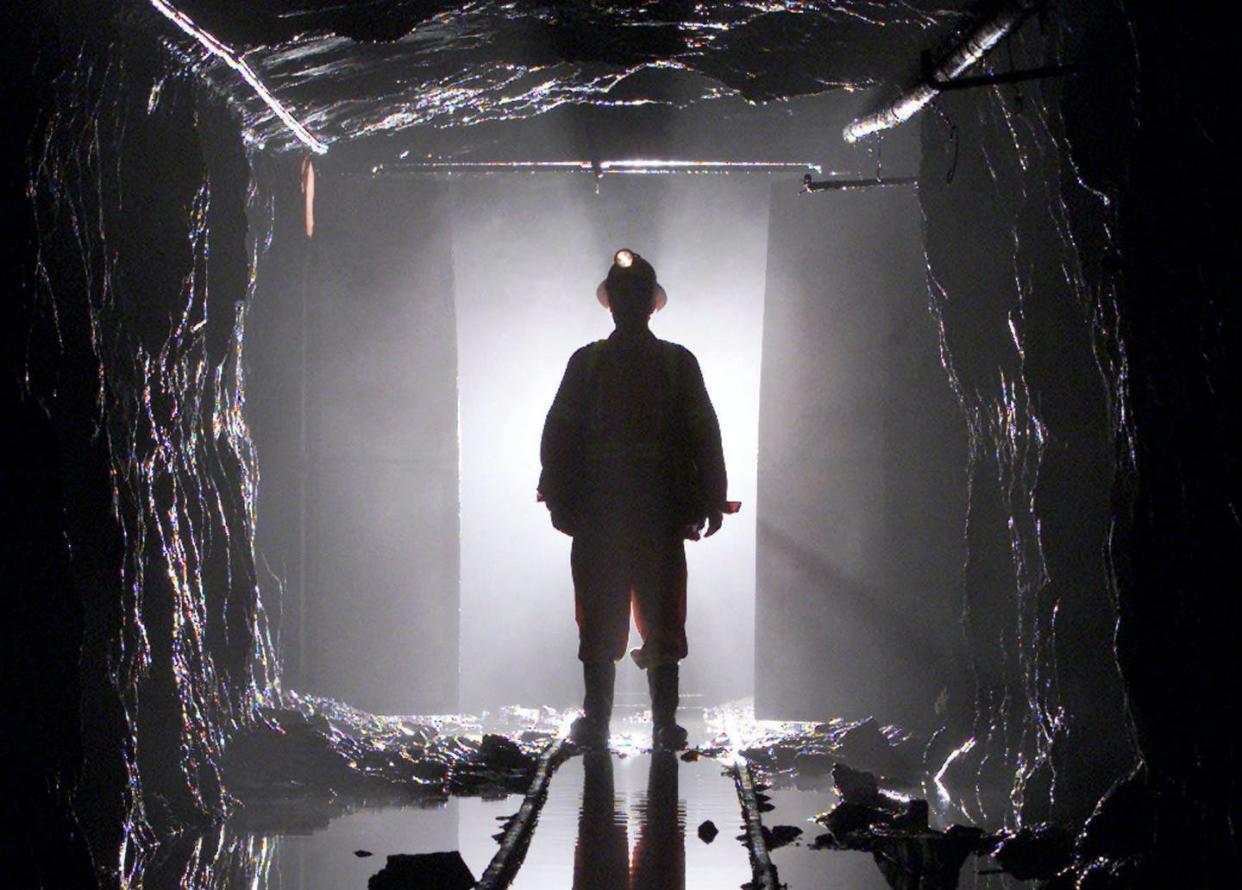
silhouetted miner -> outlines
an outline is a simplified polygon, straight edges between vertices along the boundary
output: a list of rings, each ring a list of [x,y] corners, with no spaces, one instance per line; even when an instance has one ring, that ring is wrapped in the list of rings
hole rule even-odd
[[[721,527],[723,513],[737,509],[726,501],[726,474],[718,423],[695,356],[684,347],[657,339],[648,328],[649,317],[668,301],[651,264],[631,250],[620,250],[596,296],[612,313],[616,328],[609,338],[583,346],[572,355],[546,421],[541,444],[542,472],[539,491],[550,511],[553,526],[573,537],[571,563],[585,685],[584,714],[573,723],[572,738],[587,747],[607,746],[617,661],[625,655],[631,607],[643,646],[630,654],[647,673],[653,713],[653,744],[658,748],[684,747],[687,732],[674,721],[678,702],[678,662],[687,655],[685,539],[698,540],[705,524],[708,537]]]

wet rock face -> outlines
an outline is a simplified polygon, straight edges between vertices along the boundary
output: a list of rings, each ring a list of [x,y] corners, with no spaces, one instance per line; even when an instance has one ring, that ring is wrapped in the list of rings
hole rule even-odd
[[[1237,237],[1230,220],[1241,189],[1235,179],[1217,181],[1209,171],[1227,169],[1222,143],[1239,125],[1238,103],[1227,80],[1230,62],[1207,47],[1219,46],[1218,21],[1186,20],[1159,5],[1128,10],[1126,31],[1097,29],[1089,70],[1066,91],[1065,115],[1072,156],[1083,178],[1116,198],[1108,222],[1118,234],[1114,252],[1105,255],[1098,279],[1110,329],[1118,463],[1109,558],[1118,602],[1117,653],[1144,767],[1116,787],[1089,821],[1079,853],[1095,886],[1123,886],[1135,867],[1154,885],[1172,886],[1184,879],[1184,863],[1192,861],[1204,886],[1233,884],[1242,870],[1236,832],[1242,792],[1234,776],[1242,743],[1236,691],[1242,656],[1236,641],[1242,619],[1236,592],[1242,579],[1242,530],[1235,513],[1242,491],[1239,452],[1242,417],[1235,407],[1242,399],[1242,312],[1236,299]],[[1097,77],[1109,55],[1133,60],[1135,76],[1124,96],[1116,96],[1116,77],[1102,82]],[[1093,855],[1116,856],[1117,862],[1091,865]],[[1182,170],[1200,171],[1187,178],[1172,173]]]
[[[1039,825],[1034,827],[1003,834],[997,839],[992,855],[1001,868],[1018,880],[1051,879],[1071,864],[1074,846],[1074,834],[1061,826]]]
[[[772,735],[742,751],[748,761],[760,768],[774,784],[792,784],[801,788],[827,787],[836,780],[838,764],[844,770],[853,772],[845,763],[857,764],[890,780],[908,782],[917,781],[923,769],[923,745],[908,733],[894,726],[881,726],[874,717],[859,721],[836,720],[819,724],[808,730],[784,731]],[[843,781],[850,782],[848,776],[843,772]]]
[[[815,820],[829,829],[829,834],[816,838],[812,846],[818,849],[848,849],[872,852],[891,887],[949,890],[958,886],[960,870],[971,855],[988,862],[979,866],[984,871],[1004,872],[1020,881],[1038,880],[1049,881],[1065,873],[1074,858],[1075,833],[1063,826],[1043,824],[989,835],[976,826],[953,825],[943,831],[930,828],[928,801],[916,799],[905,800],[881,789],[874,775],[839,764],[832,772],[841,801],[835,808]]]
[[[1014,89],[962,90],[937,99],[938,112],[924,116],[919,200],[923,207],[932,314],[941,328],[946,374],[959,399],[970,435],[970,482],[963,618],[975,686],[974,748],[954,762],[955,787],[1010,788],[1027,821],[1085,819],[1098,797],[1131,767],[1121,684],[1110,646],[1115,617],[1104,557],[1114,470],[1109,388],[1096,343],[1096,294],[1089,257],[1105,233],[1093,232],[1089,242],[1074,242],[1063,235],[1070,217],[1093,218],[1105,202],[1072,177],[1060,145],[1060,80],[1052,79]],[[1018,67],[1037,67],[1059,53],[1078,58],[1075,40],[1030,28],[1006,44]],[[1075,4],[1066,10],[1070,20],[1084,12]]]
[[[285,820],[301,806],[310,820],[323,820],[339,810],[361,802],[404,802],[457,795],[499,795],[524,792],[535,774],[539,754],[554,737],[544,729],[515,729],[512,737],[494,733],[478,734],[475,725],[375,717],[329,699],[290,695],[290,707],[260,709],[257,720],[234,739],[222,764],[229,789],[244,807],[242,816],[252,827]]]
[[[920,197],[925,209],[934,308],[944,324],[947,363],[982,447],[974,454],[966,617],[978,682],[978,747],[957,768],[1001,762],[987,752],[1020,750],[1034,738],[1024,726],[1045,724],[1049,744],[1026,751],[1024,770],[1007,766],[1028,820],[1086,817],[1096,799],[1131,770],[1125,722],[1132,719],[1143,769],[1116,785],[1089,823],[1078,848],[1079,876],[1093,886],[1174,885],[1186,859],[1196,860],[1205,884],[1235,881],[1240,861],[1229,812],[1239,812],[1238,784],[1221,781],[1238,757],[1237,697],[1224,686],[1239,674],[1237,590],[1242,531],[1231,510],[1239,497],[1239,412],[1239,380],[1239,304],[1223,295],[1236,289],[1236,238],[1228,225],[1238,183],[1181,171],[1224,170],[1223,145],[1239,120],[1223,57],[1208,50],[1216,22],[1182,19],[1166,9],[1073,3],[1060,6],[1068,26],[1059,50],[1079,67],[1075,77],[1024,90],[1022,108],[1004,91],[941,98],[942,119],[927,115]],[[996,646],[997,633],[1022,626],[1020,646]],[[1034,115],[1047,125],[1043,130],[1009,126]],[[1030,487],[1032,461],[1039,466],[1039,485]],[[1122,711],[1118,675],[1124,683],[1128,712]],[[982,146],[986,166],[968,160]],[[1117,674],[1110,663],[1115,629]],[[942,122],[953,123],[953,147]]]
[[[58,54],[41,4],[12,8],[8,27],[24,36],[11,44],[0,63],[6,82],[6,136],[0,143],[5,174],[0,180],[0,221],[9,255],[3,272],[7,295],[0,409],[6,432],[6,458],[17,471],[0,473],[0,494],[5,502],[6,592],[0,600],[0,744],[4,751],[8,850],[21,852],[6,857],[5,881],[15,886],[89,886],[94,874],[89,850],[61,793],[49,793],[49,789],[74,787],[81,780],[82,724],[79,706],[83,686],[92,682],[77,672],[85,610],[74,586],[66,535],[68,519],[64,506],[65,468],[49,458],[59,450],[58,425],[19,384],[27,369],[26,341],[40,354],[53,341],[29,304],[28,290],[36,275],[34,246],[38,242],[27,190],[27,135],[36,129],[49,93],[47,80],[68,61]],[[108,489],[95,477],[96,505],[107,504]],[[121,722],[114,709],[110,716],[114,726]]]
[[[86,838],[104,870],[112,866],[112,850],[141,848],[156,835],[220,818],[230,806],[218,773],[223,747],[234,728],[247,724],[253,702],[275,681],[273,650],[257,588],[252,546],[254,462],[241,408],[244,393],[240,348],[249,279],[248,166],[238,122],[220,99],[201,89],[194,77],[170,76],[167,48],[152,35],[126,28],[109,4],[94,4],[59,17],[50,7],[29,98],[39,108],[36,125],[12,138],[41,160],[12,166],[28,175],[23,205],[13,216],[31,222],[27,246],[38,267],[13,290],[27,295],[12,322],[23,344],[8,369],[42,447],[23,456],[43,480],[57,480],[44,494],[60,518],[53,533],[63,574],[39,584],[40,621],[5,622],[25,650],[41,651],[79,673],[55,708],[69,719],[54,738],[32,740],[67,752],[50,787],[60,808],[72,806],[76,827],[58,837]],[[57,681],[49,674],[16,681],[30,689]],[[32,581],[45,569],[25,569]]]
[[[740,2],[679,5],[485,2],[401,5],[390,8],[347,4],[319,9],[291,1],[297,15],[277,15],[272,7],[198,2],[190,4],[205,26],[236,48],[283,99],[316,121],[317,133],[332,140],[426,124],[440,126],[523,119],[565,103],[607,102],[615,81],[605,72],[638,74],[646,66],[697,72],[758,101],[876,83],[891,77],[905,77],[931,29],[950,27],[961,16],[948,3],[911,2],[900,7],[852,2],[797,9]],[[250,91],[237,91],[256,138],[272,147],[290,148],[289,130]],[[206,76],[230,82],[222,66],[209,61]],[[436,7],[454,12],[430,18]]]

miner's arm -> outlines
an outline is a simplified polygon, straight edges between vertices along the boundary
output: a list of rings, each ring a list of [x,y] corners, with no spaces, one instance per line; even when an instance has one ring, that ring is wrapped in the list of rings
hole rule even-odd
[[[697,359],[687,349],[685,357],[688,431],[697,468],[699,485],[706,501],[708,526],[706,535],[710,535],[720,528],[723,513],[727,511],[727,477],[718,418],[710,399]]]
[[[538,489],[539,495],[549,509],[554,527],[572,536],[573,515],[577,506],[575,488],[580,472],[582,417],[586,404],[586,347],[571,355],[564,375],[544,424],[540,450],[542,468]]]

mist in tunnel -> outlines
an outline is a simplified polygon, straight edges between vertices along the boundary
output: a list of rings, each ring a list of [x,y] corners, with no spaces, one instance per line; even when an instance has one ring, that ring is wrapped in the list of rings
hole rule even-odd
[[[923,297],[917,207],[910,191],[802,197],[795,179],[752,174],[589,177],[506,174],[426,180],[340,178],[321,185],[310,311],[308,536],[306,597],[284,616],[286,641],[306,635],[302,688],[391,713],[574,702],[581,693],[567,537],[554,530],[535,496],[541,427],[570,353],[613,329],[594,292],[618,246],[631,246],[652,261],[671,300],[651,321],[656,336],[686,345],[697,355],[720,421],[732,497],[745,505],[713,539],[687,544],[690,584],[685,692],[704,704],[753,695],[758,664],[760,709],[774,716],[829,714],[931,721],[959,678],[955,630],[965,454],[960,418],[938,362],[935,327]],[[280,510],[281,462],[270,457],[269,502]],[[625,664],[621,690],[641,694],[641,675]],[[267,323],[260,313],[252,336],[266,344]],[[277,525],[261,508],[261,538]],[[258,407],[257,437],[265,445],[264,411]],[[770,469],[762,492],[755,476],[761,464]],[[274,348],[289,342],[282,317]]]
[[[672,299],[651,321],[655,336],[685,345],[697,356],[720,422],[732,498],[744,503],[717,538],[688,544],[690,656],[685,665],[685,690],[697,705],[750,696],[755,690],[756,531],[764,501],[757,486],[761,378],[804,356],[864,350],[852,376],[809,380],[806,391],[772,396],[796,415],[834,386],[844,392],[864,382],[886,343],[817,342],[804,331],[779,331],[765,347],[765,301],[793,299],[785,282],[799,281],[809,299],[839,313],[819,284],[847,286],[917,247],[909,206],[877,220],[851,241],[851,214],[837,195],[801,196],[798,172],[750,171],[746,161],[815,157],[834,121],[848,119],[858,101],[820,96],[782,107],[756,108],[737,102],[725,116],[660,107],[603,116],[572,112],[514,131],[528,156],[556,158],[606,147],[641,158],[691,158],[724,144],[732,171],[589,175],[578,172],[470,172],[321,166],[314,199],[315,237],[303,235],[305,197],[287,168],[263,165],[259,178],[274,190],[274,235],[258,266],[257,295],[249,329],[252,372],[248,407],[262,464],[257,542],[270,599],[279,604],[278,632],[290,686],[384,713],[412,713],[523,704],[569,705],[581,695],[567,538],[552,528],[545,508],[534,501],[541,427],[570,353],[613,329],[594,292],[618,246],[629,246],[650,259]],[[921,266],[905,264],[906,278],[875,290],[885,298],[846,307],[839,330],[894,301],[919,316]],[[823,682],[813,659],[781,665],[781,688],[815,688]],[[910,171],[917,146],[910,136],[889,140],[886,170]],[[793,630],[803,649],[834,642],[810,624]],[[620,687],[645,699],[641,675],[626,663]],[[850,148],[837,161],[871,166],[874,152]],[[799,526],[809,519],[771,497],[767,506]],[[832,478],[856,476],[858,467],[832,465]],[[791,253],[829,258],[804,269]],[[866,643],[882,659],[882,639]]]
[[[618,247],[629,246],[653,262],[670,303],[651,320],[655,335],[689,347],[698,357],[721,424],[732,497],[745,503],[717,537],[687,545],[690,578],[688,630],[692,651],[683,669],[684,689],[713,701],[750,694],[752,681],[754,585],[754,502],[760,347],[766,247],[768,181],[763,176],[611,176],[596,186],[585,177],[514,176],[459,181],[452,186],[461,440],[462,555],[461,664],[463,707],[512,703],[569,703],[581,694],[567,537],[552,529],[545,507],[535,502],[541,428],[571,352],[612,332],[612,317],[596,302],[595,291]],[[627,663],[620,684],[638,691],[642,676]]]

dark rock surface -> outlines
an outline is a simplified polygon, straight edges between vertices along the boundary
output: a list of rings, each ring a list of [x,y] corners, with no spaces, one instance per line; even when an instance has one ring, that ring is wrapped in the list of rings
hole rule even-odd
[[[1065,829],[1057,826],[1040,825],[1032,827],[1025,827],[1016,832],[1005,833],[1000,836],[992,855],[1001,868],[1018,880],[1051,879],[1070,864],[1074,847],[1074,834]]]
[[[785,825],[776,825],[770,828],[764,825],[763,832],[766,845],[769,850],[778,849],[796,841],[803,833],[803,829],[797,826]]]
[[[237,736],[222,763],[231,790],[246,808],[244,816],[249,822],[281,821],[301,805],[309,812],[348,806],[355,802],[404,801],[459,795],[493,795],[524,791],[534,775],[539,754],[552,737],[543,729],[515,730],[516,739],[497,733],[474,734],[469,726],[438,725],[411,719],[374,717],[331,700],[291,695],[291,708],[262,710],[260,719]]]
[[[857,721],[836,720],[815,725],[810,731],[800,728],[773,734],[744,750],[747,760],[760,769],[774,785],[791,785],[807,789],[831,787],[835,765],[846,761],[857,764],[891,780],[915,781],[922,770],[922,743],[896,726],[882,726],[872,717]]]
[[[468,890],[475,886],[475,879],[458,851],[425,854],[400,854],[388,855],[386,866],[368,880],[368,890]]]

